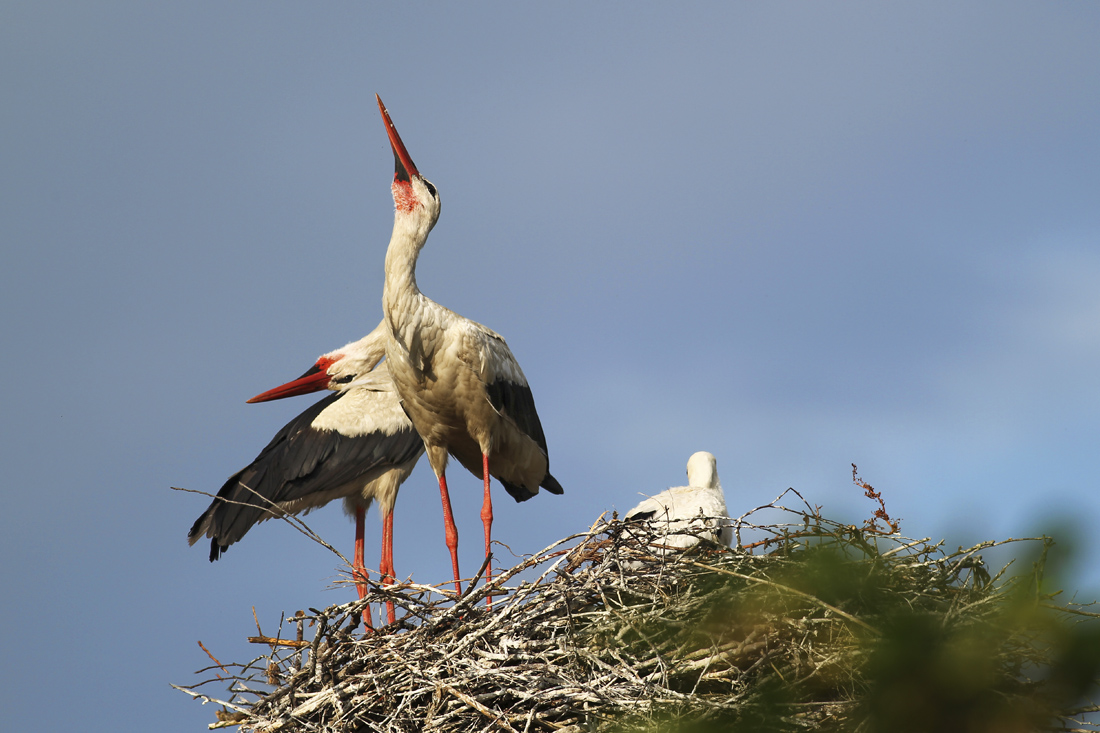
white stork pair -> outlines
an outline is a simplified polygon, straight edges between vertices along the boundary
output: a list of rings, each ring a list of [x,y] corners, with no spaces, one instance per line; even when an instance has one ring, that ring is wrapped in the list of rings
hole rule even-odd
[[[392,511],[399,487],[424,451],[438,479],[443,507],[446,543],[450,551],[456,591],[461,593],[457,548],[458,536],[451,509],[445,471],[450,454],[484,482],[482,515],[487,559],[490,553],[492,519],[490,476],[495,477],[518,502],[530,499],[542,488],[559,495],[564,491],[549,471],[546,441],[526,377],[501,336],[422,295],[415,281],[416,260],[438,218],[441,206],[436,188],[420,175],[381,101],[377,100],[396,161],[392,187],[396,221],[385,259],[384,320],[369,336],[319,358],[301,378],[249,400],[264,401],[328,388],[337,391],[289,422],[250,465],[230,478],[188,534],[192,545],[203,535],[211,539],[211,561],[263,519],[306,511],[340,497],[356,518],[355,577],[363,578],[363,517],[372,500],[379,500],[384,523],[381,571],[384,580],[392,580]]]

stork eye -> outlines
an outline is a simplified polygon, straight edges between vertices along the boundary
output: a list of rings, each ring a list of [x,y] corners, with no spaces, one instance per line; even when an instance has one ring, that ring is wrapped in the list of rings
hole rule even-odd
[[[435,187],[430,181],[424,180],[426,186],[433,197],[434,198],[438,198],[437,191]]]
[[[355,376],[349,374],[332,379],[331,381],[337,384],[345,384],[351,382]]]

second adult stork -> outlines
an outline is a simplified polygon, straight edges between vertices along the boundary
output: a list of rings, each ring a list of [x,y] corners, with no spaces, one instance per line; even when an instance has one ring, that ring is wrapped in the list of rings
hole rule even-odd
[[[229,478],[205,512],[195,522],[187,537],[192,545],[205,535],[211,539],[210,560],[216,560],[229,546],[242,538],[255,523],[286,514],[306,513],[335,499],[344,499],[345,510],[356,518],[356,538],[353,571],[356,581],[364,576],[364,519],[371,502],[378,501],[383,519],[382,554],[379,569],[384,581],[393,579],[393,509],[399,488],[423,453],[423,444],[401,408],[386,363],[376,366],[384,355],[385,325],[381,324],[362,339],[319,357],[313,366],[299,378],[252,398],[249,402],[267,401],[328,389],[337,392],[312,405],[282,428],[251,464]],[[361,599],[366,594],[362,585],[356,585]],[[394,621],[393,607],[389,609],[390,622]]]

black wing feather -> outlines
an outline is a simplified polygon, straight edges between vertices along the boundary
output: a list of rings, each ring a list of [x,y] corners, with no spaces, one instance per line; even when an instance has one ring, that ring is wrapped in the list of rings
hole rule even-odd
[[[504,379],[498,379],[485,387],[491,404],[501,414],[510,418],[522,432],[534,440],[546,455],[547,445],[544,432],[536,410],[532,392],[529,386]]]
[[[545,435],[534,403],[533,394],[529,386],[501,378],[486,386],[486,392],[491,404],[500,414],[509,417],[522,432],[535,441],[547,458],[547,466],[549,466],[548,451]],[[500,480],[502,485],[518,501],[524,501],[538,492]],[[548,471],[540,483],[541,487],[554,494],[563,494],[564,490],[558,482]]]
[[[410,460],[423,450],[422,441],[412,427],[389,435],[375,433],[362,436],[346,436],[336,431],[315,429],[311,425],[318,415],[346,394],[335,393],[319,401],[293,419],[281,429],[250,465],[230,477],[221,488],[209,507],[196,521],[189,532],[189,540],[193,542],[203,534],[211,537],[211,561],[215,560],[228,546],[241,539],[254,524],[278,514],[271,505],[298,500],[311,494],[334,490],[377,468],[397,465]]]

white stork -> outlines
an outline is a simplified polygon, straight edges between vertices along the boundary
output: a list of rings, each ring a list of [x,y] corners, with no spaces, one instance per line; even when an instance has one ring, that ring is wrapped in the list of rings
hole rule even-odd
[[[714,530],[715,541],[728,547],[733,539],[732,527],[728,524],[728,515],[723,491],[718,476],[715,457],[710,452],[697,452],[690,457],[687,464],[688,485],[668,489],[639,503],[625,515],[625,520],[649,520],[661,535],[661,544],[669,547],[686,548],[696,545],[700,540],[696,533],[681,533],[706,527]]]
[[[187,537],[193,546],[203,535],[211,539],[210,560],[214,561],[255,524],[283,514],[307,513],[337,498],[344,499],[345,511],[356,518],[356,539],[353,571],[357,579],[365,577],[364,556],[364,519],[371,502],[378,500],[383,520],[382,554],[379,569],[384,582],[394,578],[392,547],[393,531],[392,513],[399,488],[412,471],[423,450],[423,444],[401,407],[385,362],[375,368],[384,355],[385,328],[384,323],[362,339],[319,357],[314,366],[298,379],[254,397],[247,402],[262,402],[331,388],[335,393],[314,404],[284,426],[251,464],[229,478],[206,510],[195,522]],[[392,603],[389,608],[389,622],[395,621]],[[365,588],[357,586],[360,598],[365,595]]]
[[[451,555],[456,590],[460,592],[457,539],[445,474],[449,454],[476,476],[484,480],[482,515],[487,559],[490,553],[492,516],[490,476],[496,477],[517,502],[537,495],[540,487],[559,495],[564,490],[549,472],[547,445],[529,385],[519,365],[500,335],[432,301],[418,289],[415,277],[416,260],[441,212],[437,188],[420,175],[380,98],[376,97],[396,161],[392,190],[395,206],[395,224],[385,260],[384,315],[389,328],[386,352],[394,383],[408,416],[423,439],[427,456],[437,477],[443,504],[446,542]]]

